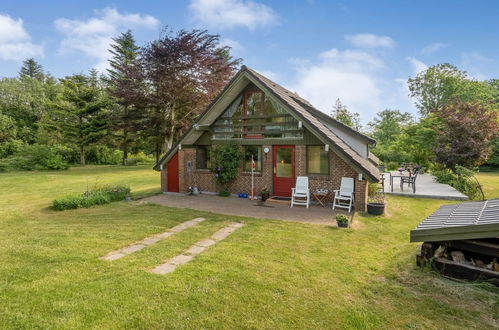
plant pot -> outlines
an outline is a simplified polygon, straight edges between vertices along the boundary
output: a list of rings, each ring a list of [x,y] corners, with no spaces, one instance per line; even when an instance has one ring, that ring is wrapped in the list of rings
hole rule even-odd
[[[367,210],[368,214],[375,215],[382,215],[384,212],[385,208],[385,204],[383,203],[368,203],[367,206]]]
[[[270,197],[270,193],[263,193],[262,192],[261,197],[262,202],[264,202]]]
[[[347,228],[348,226],[348,222],[338,222],[337,220],[337,226],[343,228]]]

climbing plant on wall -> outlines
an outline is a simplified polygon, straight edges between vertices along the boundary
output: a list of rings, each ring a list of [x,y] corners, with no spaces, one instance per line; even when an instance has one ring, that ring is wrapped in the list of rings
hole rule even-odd
[[[212,149],[212,172],[215,173],[216,182],[221,186],[220,195],[228,196],[228,186],[237,176],[241,165],[242,153],[240,146],[232,142],[222,144],[218,145]]]

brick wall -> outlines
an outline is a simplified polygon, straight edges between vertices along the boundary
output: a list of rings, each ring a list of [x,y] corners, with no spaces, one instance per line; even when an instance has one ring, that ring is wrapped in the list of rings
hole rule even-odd
[[[335,152],[329,151],[330,168],[329,175],[309,175],[309,181],[311,192],[320,189],[327,189],[331,191],[339,188],[342,177],[352,177],[355,181],[355,207],[357,211],[365,211],[367,200],[367,188],[368,184],[366,180],[358,181],[358,174],[350,165],[344,162]],[[179,184],[180,192],[186,192],[189,186],[197,186],[200,191],[211,192],[216,192],[220,190],[215,180],[214,175],[210,171],[196,168],[196,150],[192,148],[179,150]],[[273,153],[272,146],[264,145],[263,148],[267,147],[270,151],[266,154],[262,152],[262,172],[254,175],[254,180],[255,189],[257,196],[264,187],[272,191],[273,185]],[[241,167],[240,174],[234,182],[230,185],[229,189],[231,194],[244,193],[251,194],[251,173],[243,172]],[[295,176],[306,176],[306,146],[302,145],[295,145]],[[167,184],[166,165],[161,174],[161,183],[162,191],[166,191]],[[193,163],[193,171],[189,174],[186,170],[188,160]]]

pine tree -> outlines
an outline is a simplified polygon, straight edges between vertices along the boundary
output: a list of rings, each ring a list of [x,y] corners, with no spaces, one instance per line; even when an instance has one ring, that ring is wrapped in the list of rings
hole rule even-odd
[[[45,73],[44,75],[43,67],[39,64],[32,58],[27,58],[29,59],[24,60],[21,68],[19,72],[19,77],[22,78],[28,78],[35,79],[41,81],[45,78]]]
[[[56,104],[52,116],[51,128],[60,132],[67,142],[76,144],[79,148],[80,152],[80,165],[85,166],[85,148],[90,145],[99,141],[106,134],[106,122],[105,111],[110,104],[110,100],[106,95],[100,85],[96,70],[87,75],[78,74],[67,77],[61,80],[63,90],[60,98]]]
[[[116,99],[116,105],[111,110],[111,118],[113,135],[121,141],[121,146],[123,153],[123,164],[128,156],[130,145],[135,139],[140,126],[140,122],[142,118],[146,103],[145,88],[145,80],[143,71],[139,57],[139,48],[136,43],[131,31],[128,31],[115,38],[110,50],[112,56],[109,62],[111,67],[108,71],[109,76],[108,81],[108,88],[110,95]]]
[[[359,113],[354,113],[349,111],[346,106],[342,104],[341,100],[338,98],[336,101],[331,113],[331,117],[344,124],[356,130],[360,131],[362,128],[360,121],[360,117]]]

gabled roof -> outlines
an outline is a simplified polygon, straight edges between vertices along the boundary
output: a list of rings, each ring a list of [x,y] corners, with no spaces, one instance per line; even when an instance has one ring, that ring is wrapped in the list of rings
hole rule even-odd
[[[492,199],[487,201],[471,202],[449,205],[445,205],[441,207],[422,222],[410,233],[410,242],[417,242],[447,241],[452,240],[487,238],[499,237],[499,199]]]
[[[154,169],[159,170],[161,167],[178,148],[178,144],[184,143],[183,141],[187,139],[189,135],[196,131],[196,125],[205,120],[209,113],[221,102],[222,98],[225,94],[230,92],[231,87],[239,82],[242,76],[246,77],[260,88],[269,92],[302,120],[307,128],[332,147],[340,157],[355,168],[358,172],[364,174],[371,182],[378,182],[380,174],[376,166],[366,157],[360,155],[334,132],[334,127],[339,127],[347,129],[360,138],[365,140],[367,144],[372,144],[376,141],[360,133],[328,116],[315,108],[307,101],[296,94],[288,90],[255,71],[243,65],[242,68],[216,98],[198,118],[188,131],[180,138],[178,143],[155,165]],[[208,125],[213,123],[216,118],[205,123]]]

